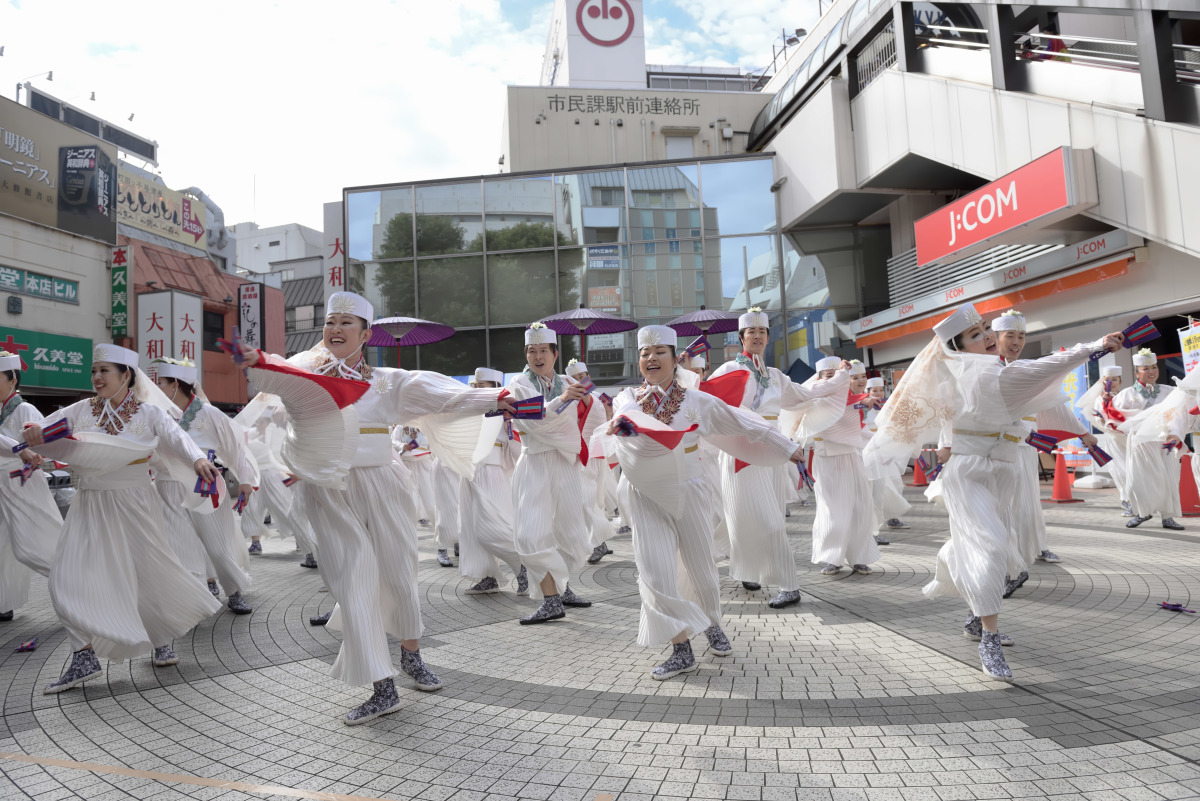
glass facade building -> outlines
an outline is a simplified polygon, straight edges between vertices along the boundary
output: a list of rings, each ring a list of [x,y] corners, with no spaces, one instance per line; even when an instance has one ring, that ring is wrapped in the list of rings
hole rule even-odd
[[[507,372],[521,369],[524,330],[532,321],[582,305],[646,324],[662,323],[702,307],[739,312],[756,305],[771,313],[773,346],[767,361],[785,370],[797,359],[812,363],[811,326],[829,314],[829,294],[821,259],[799,254],[779,232],[771,156],[664,162],[562,172],[488,176],[479,178],[351,188],[345,191],[348,280],[373,302],[378,316],[413,316],[449,324],[459,329],[452,339],[402,353],[402,365],[462,376],[485,364]],[[586,359],[595,380],[611,383],[636,376],[635,332],[587,336]],[[715,362],[736,354],[736,335],[710,337]],[[580,337],[559,336],[564,360],[580,355]],[[382,348],[381,362],[395,364],[396,355]]]

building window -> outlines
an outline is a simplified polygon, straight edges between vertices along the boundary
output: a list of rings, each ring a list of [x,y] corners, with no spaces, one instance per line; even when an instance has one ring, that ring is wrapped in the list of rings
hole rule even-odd
[[[225,319],[223,314],[217,312],[203,311],[203,349],[209,351],[216,351],[220,350],[217,340],[225,337]]]
[[[269,241],[269,247],[276,247],[280,245],[280,240]]]
[[[295,276],[295,270],[290,268],[288,269],[279,270],[277,273],[280,277],[280,281],[287,281],[294,280]]]

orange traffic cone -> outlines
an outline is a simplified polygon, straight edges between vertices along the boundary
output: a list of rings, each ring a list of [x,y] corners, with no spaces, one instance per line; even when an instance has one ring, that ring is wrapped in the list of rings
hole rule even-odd
[[[1052,495],[1050,499],[1042,499],[1043,502],[1060,503],[1080,503],[1084,500],[1072,498],[1072,478],[1068,470],[1063,452],[1059,450],[1056,457],[1056,464]]]
[[[1181,464],[1180,491],[1180,499],[1183,516],[1188,517],[1200,516],[1200,493],[1198,493],[1191,463],[1192,454],[1185,454],[1182,458]]]
[[[914,460],[913,475],[913,482],[907,485],[914,487],[927,487],[929,483],[919,454],[918,458]]]

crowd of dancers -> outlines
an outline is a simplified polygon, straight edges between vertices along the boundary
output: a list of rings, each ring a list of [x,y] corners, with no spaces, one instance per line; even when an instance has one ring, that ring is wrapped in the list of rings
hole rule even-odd
[[[372,696],[344,716],[346,724],[360,724],[401,707],[394,680],[402,672],[419,690],[439,690],[443,683],[421,658],[422,620],[417,582],[418,526],[433,528],[439,565],[460,570],[472,596],[514,589],[537,605],[519,624],[546,624],[592,603],[571,588],[582,567],[605,558],[610,537],[631,527],[641,604],[637,643],[672,649],[650,675],[661,681],[699,668],[691,640],[700,636],[712,657],[730,657],[735,647],[723,630],[718,563],[728,559],[728,574],[778,610],[801,602],[800,572],[784,526],[789,502],[816,503],[810,560],[823,575],[870,575],[889,529],[906,528],[902,475],[928,445],[943,467],[927,494],[946,508],[950,532],[924,594],[961,596],[969,610],[963,636],[979,642],[980,667],[993,680],[1013,680],[1002,650],[1014,640],[998,630],[1001,604],[1025,579],[1033,561],[1059,561],[1047,544],[1031,431],[1052,431],[1098,444],[1059,391],[1065,375],[1091,358],[1121,348],[1121,333],[1035,359],[1023,359],[1025,317],[1012,310],[987,323],[969,303],[942,321],[891,393],[859,363],[825,357],[803,384],[764,363],[770,328],[767,314],[754,308],[739,317],[740,353],[710,372],[704,356],[680,351],[674,330],[653,324],[637,331],[639,385],[609,395],[594,388],[585,364],[573,361],[560,373],[557,335],[539,322],[525,330],[524,368],[504,385],[504,373],[481,366],[467,385],[436,373],[369,366],[364,356],[373,310],[365,297],[344,292],[329,297],[321,344],[289,359],[234,344],[233,357],[261,392],[232,420],[207,402],[193,365],[166,359],[155,364],[156,383],[138,368],[138,354],[113,344],[96,345],[92,373],[95,395],[44,417],[19,395],[20,359],[0,353],[0,440],[11,477],[0,499],[0,620],[27,603],[31,569],[48,578],[51,601],[72,645],[71,663],[43,692],[59,693],[103,674],[100,661],[150,656],[157,667],[179,662],[170,643],[225,605],[235,614],[252,613],[250,557],[261,553],[266,519],[306,555],[301,566],[318,570],[336,605],[310,622],[342,633],[331,676],[351,686],[372,686]],[[1179,529],[1179,455],[1199,416],[1200,381],[1159,386],[1156,356],[1144,349],[1135,355],[1136,381],[1122,389],[1120,367],[1107,366],[1077,405],[1102,435],[1130,527],[1159,515],[1164,528]],[[64,521],[58,514],[41,467],[51,457],[69,462],[78,492]],[[398,670],[388,637],[400,643]]]

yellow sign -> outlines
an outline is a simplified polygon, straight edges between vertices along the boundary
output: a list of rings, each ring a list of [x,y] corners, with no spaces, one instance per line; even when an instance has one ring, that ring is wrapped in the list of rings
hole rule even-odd
[[[118,182],[119,186],[117,208],[119,222],[201,250],[206,250],[206,208],[203,203],[122,168],[118,169]]]

